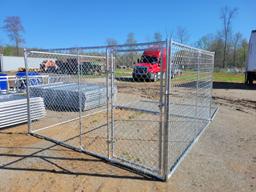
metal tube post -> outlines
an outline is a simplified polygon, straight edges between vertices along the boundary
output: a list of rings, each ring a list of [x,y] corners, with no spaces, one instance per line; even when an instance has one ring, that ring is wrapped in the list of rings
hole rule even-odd
[[[211,88],[210,92],[210,96],[209,111],[209,120],[211,120],[211,116],[212,116],[211,112],[212,104],[212,96],[213,82],[213,77],[214,67],[214,63],[215,53],[213,53],[212,56],[211,71],[211,77],[210,81],[211,83],[210,90]]]
[[[27,101],[27,109],[28,125],[28,133],[29,133],[33,132],[31,130],[31,117],[30,102],[29,84],[29,72],[28,61],[27,57],[28,57],[27,51],[28,50],[24,49],[24,60],[26,72],[26,85]]]
[[[164,51],[165,51],[161,44],[160,43],[161,49],[161,55],[160,72],[160,88],[159,108],[160,115],[159,118],[160,119],[159,124],[159,169],[161,176],[163,173],[163,139],[164,135],[163,126],[164,126],[163,119],[163,110],[164,102],[163,95],[163,91],[164,83],[163,85],[164,77],[164,72],[163,68],[164,58]],[[165,73],[166,75],[166,72]]]
[[[111,146],[111,137],[110,139],[111,132],[109,124],[109,63],[108,46],[106,49],[106,56],[105,54],[106,60],[106,95],[107,103],[106,101],[107,109],[107,116],[106,114],[107,118],[107,141],[108,157],[110,160],[111,156],[110,152]]]
[[[172,66],[170,66],[175,64],[171,62],[171,54],[172,40],[170,41],[168,40],[166,44],[166,67],[165,90],[165,104],[164,129],[164,159],[163,163],[164,171],[164,177],[166,181],[168,177],[169,167],[169,126],[169,102],[171,79],[171,75]]]
[[[194,131],[196,136],[196,129],[197,129],[199,125],[198,118],[198,97],[199,81],[199,75],[200,65],[201,51],[199,50],[198,52],[196,66],[197,71],[196,86],[196,92],[195,107],[195,119],[196,117],[195,122],[196,120]]]
[[[110,92],[111,96],[111,142],[110,140],[111,144],[111,159],[114,155],[114,106],[113,101],[114,103],[113,99],[114,101],[113,97],[114,95],[113,91],[114,87],[114,58],[113,54],[114,50],[112,48],[111,53],[111,94]]]
[[[77,59],[78,75],[78,91],[79,95],[78,93],[79,97],[79,127],[80,143],[80,148],[83,149],[82,138],[82,105],[81,90],[81,69],[80,62],[79,49],[77,49]]]

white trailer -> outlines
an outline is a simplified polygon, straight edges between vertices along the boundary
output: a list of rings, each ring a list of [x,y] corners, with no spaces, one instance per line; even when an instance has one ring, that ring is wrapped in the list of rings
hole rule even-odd
[[[17,71],[19,67],[20,68],[24,68],[25,67],[24,58],[25,57],[9,56],[0,55],[0,72]],[[40,64],[45,60],[47,60],[47,58],[31,58],[31,68],[40,68]]]
[[[251,85],[252,85],[254,80],[256,80],[256,30],[253,30],[251,33],[251,35],[249,43],[248,55],[246,68],[245,75],[245,83]]]

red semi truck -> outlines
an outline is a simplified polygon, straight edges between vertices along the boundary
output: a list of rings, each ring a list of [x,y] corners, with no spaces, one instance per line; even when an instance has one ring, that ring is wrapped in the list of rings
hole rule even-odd
[[[138,80],[143,80],[156,81],[160,79],[161,69],[161,61],[162,63],[162,72],[165,73],[166,71],[166,48],[163,49],[155,47],[154,47],[146,49],[143,53],[143,54],[136,64],[134,65],[133,69],[132,76],[135,81]],[[178,74],[181,74],[181,70],[174,66],[172,66],[171,73],[171,78]],[[163,53],[162,55],[161,51],[162,49]]]

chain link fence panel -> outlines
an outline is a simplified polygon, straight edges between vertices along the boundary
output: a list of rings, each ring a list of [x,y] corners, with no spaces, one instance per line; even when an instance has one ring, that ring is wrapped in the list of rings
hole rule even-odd
[[[210,121],[215,111],[211,103],[212,75],[214,62],[212,53],[194,48],[171,41],[156,42],[124,45],[60,49],[37,51],[25,51],[26,69],[33,65],[33,58],[40,58],[44,61],[40,64],[41,74],[48,77],[47,81],[38,81],[37,76],[30,76],[27,72],[27,89],[29,128],[29,133],[49,140],[70,148],[102,158],[110,162],[124,166],[143,174],[149,175],[164,180],[174,171],[176,166],[187,150]],[[38,120],[31,119],[32,101],[34,97],[43,99],[45,110],[45,116]]]
[[[168,156],[167,164],[168,174],[171,175],[180,161],[194,142],[195,142],[199,135],[207,126],[216,110],[212,105],[212,78],[214,66],[214,53],[198,49],[172,41],[170,43],[169,73],[168,84],[168,100],[167,104],[168,106],[167,125],[168,144],[166,145]]]

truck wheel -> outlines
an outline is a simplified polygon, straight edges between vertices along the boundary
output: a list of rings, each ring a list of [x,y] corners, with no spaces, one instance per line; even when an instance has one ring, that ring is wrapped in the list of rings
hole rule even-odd
[[[247,80],[249,85],[252,86],[253,84],[253,74],[251,72],[247,72]]]
[[[138,78],[134,75],[132,76],[133,80],[134,81],[138,81]]]

